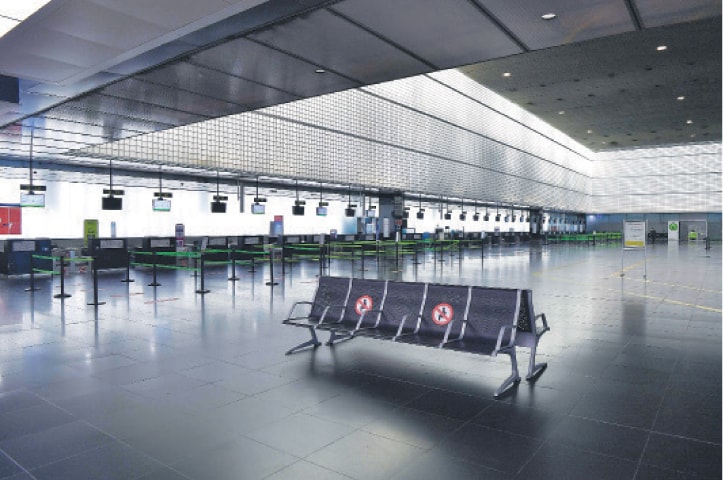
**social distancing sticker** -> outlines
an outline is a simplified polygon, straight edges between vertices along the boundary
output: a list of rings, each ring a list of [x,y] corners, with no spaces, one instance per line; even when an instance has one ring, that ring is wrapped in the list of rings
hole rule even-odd
[[[442,326],[446,325],[452,321],[454,314],[454,310],[451,305],[444,303],[435,306],[432,311],[432,319],[435,324]]]
[[[373,307],[373,302],[372,298],[368,295],[363,295],[356,300],[355,307],[355,312],[360,316],[366,311],[370,311]]]

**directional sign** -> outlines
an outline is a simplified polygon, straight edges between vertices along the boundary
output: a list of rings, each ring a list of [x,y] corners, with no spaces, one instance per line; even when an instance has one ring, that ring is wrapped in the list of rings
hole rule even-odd
[[[368,295],[363,295],[356,300],[355,307],[355,311],[358,315],[362,315],[366,311],[370,311],[373,307],[373,302],[372,298]]]
[[[454,311],[451,305],[444,303],[435,306],[432,311],[432,319],[435,324],[442,326],[446,325],[452,321],[454,315]]]

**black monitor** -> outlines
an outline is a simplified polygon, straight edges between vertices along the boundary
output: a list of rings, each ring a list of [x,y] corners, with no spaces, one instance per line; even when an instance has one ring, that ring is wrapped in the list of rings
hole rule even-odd
[[[227,204],[224,202],[218,201],[215,201],[211,202],[211,212],[214,213],[225,213]]]
[[[118,197],[102,197],[102,210],[122,210],[122,198]]]
[[[348,217],[354,217],[356,214],[356,210],[353,208],[346,208],[345,211],[345,216]]]
[[[305,207],[302,205],[294,205],[292,208],[292,214],[296,216],[303,216],[305,213]]]
[[[416,215],[417,219],[424,219],[424,211],[420,210],[421,211],[418,211]]]

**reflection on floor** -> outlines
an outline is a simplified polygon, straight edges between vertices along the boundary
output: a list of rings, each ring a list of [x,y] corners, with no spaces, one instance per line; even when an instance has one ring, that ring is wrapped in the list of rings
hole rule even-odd
[[[253,275],[242,269],[239,282],[229,282],[226,269],[210,269],[205,280],[208,295],[195,294],[198,281],[185,270],[159,273],[160,288],[149,288],[150,272],[134,271],[135,283],[122,284],[123,272],[101,273],[99,297],[107,304],[95,308],[86,304],[93,299],[89,275],[70,274],[65,285],[72,298],[57,300],[58,279],[39,279],[40,292],[24,293],[28,278],[0,279],[0,478],[27,479],[415,479],[646,479],[721,478],[721,245],[662,245],[648,249],[646,262],[641,252],[621,252],[619,246],[504,247],[485,251],[483,260],[477,250],[440,262],[428,257],[418,266],[407,257],[401,266],[368,260],[362,272],[359,262],[333,261],[330,274],[451,283],[533,288],[536,310],[547,314],[552,330],[542,338],[538,356],[550,366],[535,383],[522,382],[516,390],[496,401],[491,394],[508,372],[508,361],[364,339],[284,357],[283,351],[305,339],[305,330],[280,325],[293,301],[311,299],[319,264],[310,261],[288,266],[277,287],[268,287],[265,266]]]

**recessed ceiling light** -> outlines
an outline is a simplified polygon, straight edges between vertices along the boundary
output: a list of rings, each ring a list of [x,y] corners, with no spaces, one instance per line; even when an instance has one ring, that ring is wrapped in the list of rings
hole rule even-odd
[[[686,121],[686,124],[693,124],[693,121],[689,119],[689,120]]]
[[[681,101],[685,99],[685,96],[681,96],[683,95],[677,97],[678,102],[679,101]]]
[[[655,48],[657,49],[655,50],[659,51],[663,51],[667,50],[668,47],[664,45],[661,45]]]
[[[692,138],[693,138],[697,135],[694,133],[693,133],[689,136]]]
[[[322,74],[322,73],[326,73],[326,71],[327,70],[323,69],[320,68],[315,70],[315,73]]]
[[[511,73],[509,72],[505,72],[501,75],[504,77],[510,77],[511,75]]]
[[[590,129],[588,129],[587,132],[588,134],[592,134],[594,132]]]
[[[557,15],[555,13],[549,12],[551,13],[546,13],[540,16],[544,20],[550,20],[555,19]]]
[[[559,111],[558,114],[563,115],[565,114],[565,111],[563,110],[561,111]]]

